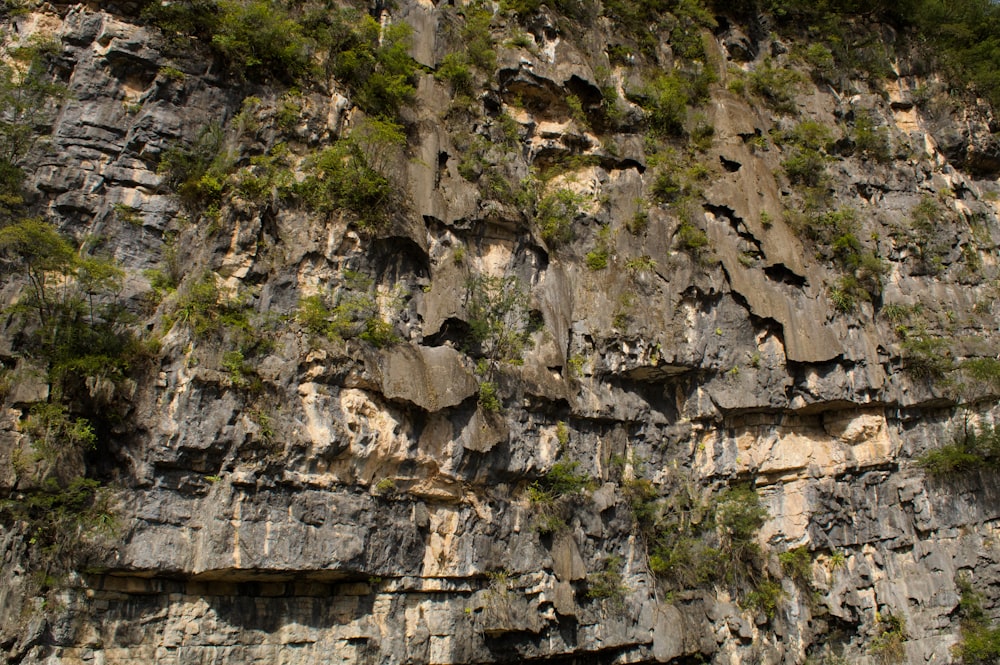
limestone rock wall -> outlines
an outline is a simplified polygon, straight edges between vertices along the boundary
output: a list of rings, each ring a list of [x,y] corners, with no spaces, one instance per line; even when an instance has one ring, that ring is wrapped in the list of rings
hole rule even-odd
[[[116,529],[97,554],[45,600],[35,597],[19,524],[3,524],[0,643],[11,663],[295,663],[690,662],[737,663],[878,662],[871,645],[886,614],[905,618],[902,662],[948,664],[959,633],[957,576],[970,574],[993,611],[1000,571],[996,477],[984,471],[952,479],[932,479],[913,460],[997,413],[992,387],[965,376],[945,384],[903,369],[913,360],[898,326],[949,341],[949,360],[996,357],[997,150],[986,110],[957,106],[931,113],[910,98],[927,80],[899,68],[893,80],[839,91],[802,80],[792,113],[777,113],[726,84],[788,48],[774,36],[755,41],[728,21],[703,36],[722,77],[686,122],[712,125],[711,141],[694,152],[652,159],[640,108],[625,95],[639,74],[607,58],[615,27],[602,19],[575,35],[554,14],[541,12],[523,47],[501,39],[511,26],[495,18],[497,66],[469,113],[455,111],[452,92],[432,71],[453,46],[444,27],[458,20],[453,7],[403,1],[383,18],[413,26],[412,56],[424,67],[407,120],[407,144],[390,161],[403,201],[386,231],[361,232],[349,215],[229,197],[213,224],[186,211],[156,169],[164,150],[250,108],[249,145],[289,144],[293,178],[305,178],[306,156],[357,126],[361,114],[335,79],[300,92],[296,121],[282,130],[275,121],[287,90],[233,80],[201,44],[179,50],[133,17],[82,4],[6,17],[8,41],[43,33],[60,43],[59,74],[71,92],[54,119],[49,140],[30,157],[32,207],[72,237],[99,236],[127,272],[122,298],[161,342],[153,364],[136,371],[122,424],[102,434],[100,453],[77,462],[113,489]],[[768,514],[756,538],[781,599],[771,613],[748,604],[730,584],[674,589],[654,573],[629,490],[639,478],[666,489],[679,477],[705,488],[751,483]],[[783,211],[802,208],[802,193],[782,171],[795,146],[776,138],[805,120],[827,125],[840,144],[824,166],[833,210],[854,209],[857,241],[887,263],[882,290],[843,312],[830,297],[842,273]],[[260,385],[250,392],[225,364],[225,342],[199,340],[166,301],[148,306],[149,273],[171,261],[182,268],[179,293],[205,275],[249,304],[270,344],[248,371]],[[518,278],[534,322],[522,363],[501,365],[493,378],[504,408],[490,411],[477,397],[484,379],[469,348],[469,280],[478,274]],[[401,341],[381,349],[360,339],[318,340],[294,317],[302,297],[346,289],[346,269],[368,275],[378,307]],[[479,170],[514,184],[534,173],[541,195],[564,188],[578,196],[573,239],[558,246],[543,237],[521,201],[488,192],[482,174],[468,178],[469,155],[478,150]],[[46,389],[22,372],[6,399],[0,444],[5,467],[31,444],[22,424]],[[547,514],[530,495],[559,462],[571,460],[593,481],[586,492],[559,502],[560,528],[540,528]],[[702,165],[693,209],[656,201],[655,182],[671,161]],[[587,126],[565,102],[571,93],[587,103],[607,84],[618,88],[621,122],[614,128]],[[863,113],[888,137],[891,153],[883,162],[851,147],[852,128]],[[914,239],[913,209],[928,196],[937,204],[934,269],[926,266],[926,239]],[[776,555],[803,545],[809,550],[807,586],[783,572]],[[621,564],[618,588],[610,597],[587,595],[611,556]],[[704,254],[684,250],[679,229],[692,222],[708,239]],[[16,471],[4,470],[0,484],[9,497],[27,489]],[[21,371],[10,321],[3,362]],[[609,267],[589,269],[586,254],[603,246]],[[10,274],[1,293],[12,303],[22,284]],[[888,304],[916,318],[903,322],[886,314]],[[121,221],[122,205],[138,214],[138,223]]]

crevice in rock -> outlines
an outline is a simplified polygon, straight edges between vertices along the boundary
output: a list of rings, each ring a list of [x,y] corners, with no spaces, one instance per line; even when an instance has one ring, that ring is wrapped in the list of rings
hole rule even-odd
[[[734,210],[727,206],[706,203],[703,206],[704,210],[712,214],[718,219],[725,219],[738,237],[750,245],[753,253],[757,254],[760,259],[764,257],[761,244],[754,235],[750,232],[741,218],[737,216]]]
[[[742,166],[740,162],[733,160],[728,159],[725,157],[720,155],[720,162],[722,166],[727,172],[732,173],[739,171]]]
[[[805,277],[795,273],[782,263],[776,263],[765,267],[763,271],[766,277],[771,281],[801,289],[808,285],[808,281]]]

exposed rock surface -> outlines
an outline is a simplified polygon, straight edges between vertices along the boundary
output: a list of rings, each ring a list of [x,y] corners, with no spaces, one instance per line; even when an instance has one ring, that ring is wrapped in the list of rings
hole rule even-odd
[[[155,29],[88,5],[50,8],[6,19],[21,40],[40,32],[61,43],[60,72],[71,92],[54,121],[50,139],[29,158],[34,208],[76,239],[98,235],[128,273],[121,297],[162,339],[154,361],[133,378],[122,425],[106,433],[86,469],[114,489],[116,529],[103,548],[46,603],[32,596],[23,532],[15,523],[1,529],[0,646],[18,663],[369,663],[608,662],[800,663],[834,654],[856,663],[877,662],[870,646],[884,615],[905,617],[904,663],[948,664],[959,632],[957,577],[971,574],[993,614],[1000,571],[1000,489],[989,471],[932,479],[913,460],[996,414],[994,391],[966,377],[948,385],[904,370],[910,351],[886,305],[908,306],[910,333],[948,340],[948,359],[996,358],[998,149],[985,108],[928,112],[905,99],[924,81],[904,74],[881,89],[859,82],[850,95],[802,82],[793,117],[715,83],[701,112],[715,132],[692,159],[705,166],[693,214],[680,203],[656,203],[653,188],[664,158],[652,165],[638,106],[621,96],[619,126],[594,128],[573,115],[569,95],[592,111],[608,82],[626,92],[635,74],[608,61],[609,26],[600,21],[577,36],[543,10],[521,46],[499,40],[496,77],[471,104],[482,110],[466,125],[447,85],[430,74],[451,47],[441,23],[456,20],[454,8],[404,0],[384,18],[413,26],[412,56],[424,67],[407,119],[407,145],[389,161],[402,198],[387,231],[366,234],[346,214],[320,214],[277,202],[259,206],[232,196],[212,224],[187,212],[156,169],[164,151],[212,123],[228,124],[255,94],[253,143],[289,143],[295,179],[305,179],[305,155],[345,134],[360,117],[336,82],[302,91],[292,128],[276,129],[284,89],[238,83],[197,45],[179,52]],[[751,483],[769,514],[757,535],[782,598],[772,613],[749,605],[730,584],[673,590],[653,573],[627,489],[639,477],[666,488],[680,476],[706,488]],[[842,312],[831,298],[842,272],[784,213],[804,196],[782,172],[795,147],[774,138],[806,119],[829,125],[840,140],[862,110],[884,129],[893,153],[885,163],[844,147],[825,164],[833,210],[854,209],[859,242],[888,266],[880,293]],[[268,348],[252,361],[255,392],[227,364],[225,343],[200,340],[171,309],[176,296],[148,305],[149,269],[162,269],[169,256],[182,268],[181,293],[209,270],[221,291],[240,295],[268,325]],[[470,329],[470,285],[476,276],[516,277],[527,298],[530,343],[520,363],[500,363],[488,374],[504,408],[484,408]],[[310,334],[295,316],[301,298],[347,292],[347,270],[368,276],[372,300],[399,340],[380,349],[361,337],[334,340]],[[556,246],[526,219],[522,201],[484,194],[466,160],[478,149],[486,171],[513,183],[553,164],[539,191],[572,190],[580,202],[572,240]],[[3,362],[20,363],[0,424],[0,488],[16,496],[30,444],[23,424],[32,404],[49,396],[6,341]],[[586,492],[565,501],[562,527],[549,531],[531,494],[558,462],[568,459],[594,480]],[[780,46],[733,27],[704,34],[726,77],[758,66]],[[807,586],[782,573],[776,554],[804,545],[810,553]],[[914,236],[912,212],[928,196],[938,207],[931,240]],[[608,597],[588,593],[611,556],[622,564],[618,589]],[[706,252],[684,251],[679,239],[684,222],[704,231]],[[589,269],[586,254],[604,244],[608,268]],[[22,283],[10,276],[1,294],[12,303]],[[121,221],[123,206],[136,212],[138,223]],[[645,228],[629,227],[644,212]]]

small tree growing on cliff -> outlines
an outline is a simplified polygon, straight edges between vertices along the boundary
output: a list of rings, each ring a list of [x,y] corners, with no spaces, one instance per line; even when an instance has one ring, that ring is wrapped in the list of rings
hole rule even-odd
[[[491,369],[501,362],[519,363],[530,344],[530,326],[527,295],[516,277],[478,276],[468,281],[467,288],[467,310],[472,337],[484,358],[490,363]]]

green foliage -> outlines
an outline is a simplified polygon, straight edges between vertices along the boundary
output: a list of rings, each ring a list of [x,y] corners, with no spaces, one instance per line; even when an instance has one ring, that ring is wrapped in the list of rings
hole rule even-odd
[[[574,237],[572,223],[581,213],[580,207],[583,201],[583,196],[568,189],[559,189],[544,196],[538,203],[535,216],[535,222],[543,239],[553,247],[570,242]]]
[[[102,535],[108,535],[115,525],[107,495],[96,480],[77,477],[62,485],[54,478],[48,478],[35,489],[17,494],[17,498],[0,500],[0,523],[7,525],[22,525],[25,531],[24,538],[29,550],[29,565],[39,593],[60,584],[63,575],[80,564]]]
[[[863,156],[880,163],[887,163],[892,160],[891,145],[888,130],[884,127],[878,126],[872,113],[868,112],[859,112],[855,120],[852,134],[855,150]]]
[[[951,351],[951,345],[947,339],[922,333],[916,333],[908,336],[902,343],[903,357],[903,369],[913,377],[931,380],[940,380],[955,367]]]
[[[705,55],[701,35],[703,29],[712,28],[716,25],[713,13],[699,0],[603,0],[603,14],[613,19],[619,30],[635,41],[640,52],[650,57],[655,57],[661,34],[668,34],[670,45],[676,55],[689,60],[701,60]]]
[[[530,344],[531,335],[528,306],[529,302],[527,294],[516,277],[478,276],[469,280],[467,285],[466,310],[472,339],[478,347],[477,353],[490,362],[491,368],[500,363],[519,363]]]
[[[493,16],[492,10],[485,2],[473,2],[461,10],[465,21],[460,33],[460,37],[465,48],[468,61],[474,66],[487,75],[491,75],[496,67],[496,55],[491,30],[491,24]]]
[[[479,386],[478,395],[478,402],[482,409],[491,413],[500,413],[503,409],[503,403],[497,385],[490,381],[482,381]]]
[[[758,591],[763,600],[769,589],[760,585],[767,580],[761,548],[756,535],[769,514],[754,490],[745,486],[730,487],[714,494],[707,494],[697,489],[689,479],[679,475],[671,479],[670,485],[662,495],[648,480],[638,479],[627,482],[625,489],[637,525],[646,543],[650,568],[656,575],[676,588],[689,588],[713,584],[725,584],[743,593]]]
[[[680,136],[684,135],[684,123],[686,119],[688,107],[692,102],[690,81],[685,80],[676,70],[669,73],[660,73],[650,82],[638,92],[630,96],[646,110],[650,131],[662,137]]]
[[[357,217],[360,228],[367,231],[376,231],[386,226],[390,219],[393,203],[397,201],[396,191],[387,174],[394,158],[405,143],[403,128],[390,120],[367,119],[348,136],[315,156],[309,163],[309,174],[296,188],[296,192],[309,207],[320,212],[330,213],[343,209],[351,211]]]
[[[358,338],[380,348],[401,342],[393,325],[382,317],[380,304],[372,280],[358,271],[344,270],[342,287],[336,294],[331,307],[326,297],[319,294],[301,298],[295,318],[312,334],[336,340]],[[389,308],[394,309],[398,303],[390,303]]]
[[[228,177],[235,165],[235,156],[227,144],[225,134],[220,125],[212,125],[203,129],[192,146],[175,146],[164,152],[158,167],[158,172],[164,176],[164,182],[181,196],[182,200],[189,210],[197,211],[213,205],[218,206],[221,201]]]
[[[805,77],[799,72],[789,68],[776,65],[770,58],[767,58],[751,72],[748,78],[748,89],[751,93],[760,98],[774,110],[782,113],[791,114],[796,112],[795,98],[797,90],[805,81]]]
[[[41,128],[47,128],[58,105],[67,95],[66,87],[55,81],[50,71],[50,62],[57,48],[43,42],[35,42],[31,46],[13,50],[5,49],[0,60],[0,141],[0,221],[23,203],[21,188],[24,177],[21,167],[24,159],[37,144]]]
[[[397,490],[397,486],[393,478],[385,477],[378,481],[373,488],[373,492],[378,496],[385,496],[394,494]]]
[[[604,560],[602,570],[587,575],[587,587],[586,596],[591,599],[608,599],[617,607],[624,607],[624,601],[629,589],[625,584],[622,573],[624,562],[619,556],[611,555]]]
[[[778,556],[779,562],[784,573],[798,584],[806,588],[810,587],[812,582],[812,557],[807,546],[804,545],[782,552]]]
[[[210,272],[205,272],[196,280],[187,284],[185,289],[180,293],[175,305],[175,319],[189,327],[196,338],[204,338],[221,335],[229,325],[244,329],[249,326],[244,302],[223,297],[218,288],[215,275]]]
[[[1000,391],[1000,360],[992,357],[986,357],[982,358],[972,358],[965,360],[960,363],[959,368],[961,375],[993,391]]]
[[[905,620],[902,616],[888,612],[876,614],[875,633],[871,640],[869,647],[870,652],[883,664],[896,663],[902,662],[905,655],[904,642],[909,639],[905,625]]]
[[[782,165],[791,183],[813,187],[819,186],[824,182],[826,174],[826,164],[830,159],[820,151],[809,149],[800,149],[782,161]]]
[[[710,241],[706,233],[690,222],[685,220],[679,226],[676,232],[675,236],[678,248],[690,254],[697,259],[702,259],[710,248]]]
[[[624,265],[626,271],[633,275],[639,273],[648,272],[652,272],[656,270],[657,262],[648,255],[644,255],[640,257],[634,257],[627,260]]]
[[[633,235],[640,235],[648,228],[649,222],[649,217],[648,212],[640,207],[633,216],[633,217],[626,222],[626,229]]]
[[[467,56],[459,53],[450,53],[445,55],[434,74],[436,79],[447,82],[451,85],[453,91],[457,93],[471,94],[473,85],[473,74],[470,68]]]
[[[584,472],[579,470],[580,463],[576,461],[564,461],[560,460],[553,464],[552,468],[529,488],[529,497],[534,504],[550,504],[565,497],[582,494],[592,488],[594,484],[593,478]]]
[[[984,665],[1000,661],[1000,627],[992,626],[983,607],[983,594],[975,590],[968,575],[960,575],[956,581],[960,594],[959,608],[961,620],[961,638],[952,648],[952,653],[965,665]]]
[[[867,249],[858,236],[860,232],[856,210],[849,208],[844,208],[810,216],[793,221],[793,227],[808,239],[815,243],[820,257],[830,260],[845,273],[827,291],[836,310],[847,313],[853,310],[858,302],[870,301],[881,294],[884,280],[889,271],[889,264],[872,251]]]
[[[218,22],[211,40],[213,46],[232,68],[245,73],[250,77],[259,80],[271,78],[287,81],[295,81],[307,72],[310,53],[300,24],[290,16],[280,3],[269,0],[219,0],[217,4],[218,12]]]
[[[837,63],[833,53],[827,46],[821,43],[812,43],[807,47],[802,55],[804,60],[810,67],[813,78],[818,81],[833,82],[835,76],[837,72]]]
[[[983,469],[994,470],[1000,469],[1000,430],[985,422],[979,428],[969,427],[960,439],[950,444],[945,444],[922,455],[917,461],[930,475],[942,477]]]
[[[151,2],[142,13],[146,21],[157,26],[180,47],[186,36],[195,36],[207,43],[232,71],[256,81],[279,80],[290,83],[307,74],[316,43],[307,37],[299,20],[286,7],[285,3],[274,0],[183,0],[169,3]]]
[[[414,83],[417,75],[417,65],[408,54],[412,30],[404,23],[390,24],[383,30],[375,18],[346,9],[326,14],[322,18],[328,24],[323,26],[322,39],[331,51],[328,68],[336,78],[346,84],[352,93],[352,101],[370,115],[396,119],[399,110],[411,100],[415,91]]]
[[[122,287],[124,271],[110,259],[81,254],[49,224],[37,219],[26,219],[0,229],[0,261],[24,272],[28,286],[14,309],[24,333],[18,352],[41,360],[48,368],[48,377],[60,399],[63,392],[80,391],[88,377],[122,378],[129,367],[144,351],[127,327],[128,319],[116,298]]]
[[[591,270],[596,271],[605,269],[608,265],[609,255],[609,250],[605,247],[599,247],[588,252],[585,258],[585,265]]]
[[[780,582],[770,579],[764,579],[757,583],[746,595],[741,604],[744,608],[763,613],[769,619],[774,619],[785,595]]]

